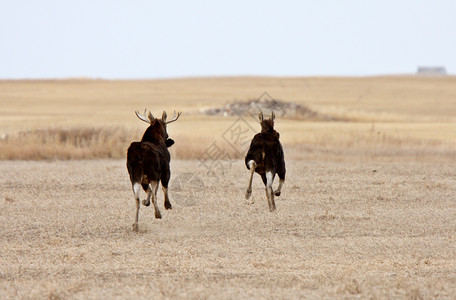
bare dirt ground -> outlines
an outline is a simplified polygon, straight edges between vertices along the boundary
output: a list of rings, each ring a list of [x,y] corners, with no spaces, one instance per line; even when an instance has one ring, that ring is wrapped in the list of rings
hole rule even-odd
[[[163,220],[154,220],[152,207],[141,207],[139,234],[132,231],[135,206],[124,160],[82,161],[0,161],[0,299],[47,298],[51,299],[92,298],[152,299],[165,298],[214,299],[262,298],[270,299],[310,298],[456,299],[456,169],[451,164],[431,162],[287,161],[288,173],[282,196],[276,199],[277,213],[269,213],[260,177],[255,177],[253,191],[254,204],[248,204],[243,197],[249,175],[241,161],[234,161],[219,178],[206,175],[199,161],[173,161],[170,195],[174,208],[170,211],[164,211],[162,191],[159,196]],[[186,183],[186,173],[196,176]]]

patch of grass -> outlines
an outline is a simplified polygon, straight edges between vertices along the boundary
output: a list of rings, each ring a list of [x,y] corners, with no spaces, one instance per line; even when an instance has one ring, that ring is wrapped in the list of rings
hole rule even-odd
[[[83,128],[57,129],[42,129],[33,131],[21,132],[17,134],[3,139],[0,143],[0,159],[6,160],[13,159],[37,160],[44,159],[84,159],[107,158],[120,158],[124,157],[133,134],[127,130],[120,128],[112,128],[106,127],[96,128]]]
[[[428,78],[406,76],[400,77],[336,78],[264,78],[260,77],[196,78],[165,80],[134,80],[130,81],[88,80],[35,80],[0,81],[0,159],[26,159],[30,160],[49,159],[76,159],[123,158],[130,143],[139,140],[146,127],[134,114],[135,110],[150,109],[154,115],[159,117],[164,109],[171,115],[174,109],[184,112],[179,121],[169,126],[168,133],[177,143],[169,149],[173,158],[190,159],[202,158],[215,141],[231,159],[239,159],[244,156],[236,152],[222,139],[222,135],[236,121],[237,117],[203,116],[197,113],[203,108],[219,107],[226,104],[256,98],[266,91],[273,97],[286,103],[295,103],[321,114],[345,122],[318,121],[307,119],[297,119],[286,115],[277,117],[276,126],[285,149],[286,158],[301,159],[311,159],[317,156],[321,159],[344,159],[348,157],[427,158],[440,160],[455,159],[456,139],[455,120],[456,110],[456,77]],[[245,139],[251,139],[259,129],[258,121],[251,119],[250,124],[255,132],[249,131]]]
[[[315,123],[304,122],[296,123],[292,126],[286,120],[277,128],[282,134],[281,140],[285,151],[286,159],[305,160],[316,158],[321,159],[346,159],[368,157],[372,159],[377,157],[393,159],[403,159],[407,157],[415,159],[439,160],[456,160],[455,144],[452,139],[446,140],[442,138],[431,139],[418,137],[409,132],[385,128],[378,130],[368,124],[328,123],[319,122]],[[21,132],[0,139],[0,160],[98,159],[107,158],[121,159],[126,157],[126,152],[131,142],[140,140],[145,127],[131,129],[120,127],[105,127],[96,127],[52,128]],[[228,120],[217,121],[217,126],[211,126],[215,121],[200,121],[195,125],[204,127],[196,133],[189,122],[178,130],[170,129],[170,137],[177,141],[169,150],[173,159],[211,159],[211,146],[216,145],[220,150],[218,159],[243,159],[245,154],[238,152],[221,136],[225,129],[229,127],[232,121]],[[249,132],[248,141],[252,138],[255,133]]]

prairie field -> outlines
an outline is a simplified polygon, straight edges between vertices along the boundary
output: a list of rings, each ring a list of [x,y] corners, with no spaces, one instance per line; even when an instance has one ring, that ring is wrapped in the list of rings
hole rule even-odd
[[[95,80],[89,79],[0,81],[0,299],[297,299],[455,299],[456,292],[456,77],[385,76],[358,78],[283,78],[263,77],[191,78],[160,80]],[[274,99],[303,106],[325,118],[305,118],[287,113],[277,116],[276,123],[284,149],[287,173],[282,195],[276,198],[277,212],[269,213],[264,187],[258,175],[254,176],[252,202],[244,197],[249,174],[243,163],[244,145],[261,128],[254,117],[203,115],[204,109],[221,107],[231,103],[259,99],[265,92]],[[152,207],[141,206],[138,232],[133,232],[135,205],[125,161],[126,150],[132,141],[140,140],[147,125],[136,118],[134,112],[146,108],[159,118],[165,109],[170,118],[175,110],[183,113],[180,119],[168,126],[168,133],[176,143],[169,149],[172,155],[170,192],[173,210],[164,210],[161,190],[158,196],[163,219],[155,219]]]
[[[123,158],[130,142],[140,139],[146,125],[136,118],[134,111],[148,109],[158,118],[165,109],[170,116],[174,110],[184,112],[178,123],[170,124],[169,133],[177,145],[171,149],[174,158],[185,159],[200,158],[212,143],[223,143],[222,135],[237,121],[237,117],[225,117],[209,116],[198,113],[202,108],[219,107],[231,102],[258,99],[265,91],[274,99],[303,105],[318,113],[343,120],[339,122],[291,118],[286,114],[282,117],[278,116],[276,127],[281,134],[282,143],[288,150],[288,158],[302,159],[302,155],[310,154],[325,159],[329,155],[344,159],[347,155],[375,157],[389,159],[401,156],[405,159],[416,158],[444,161],[449,158],[456,159],[456,77],[426,77],[405,76],[399,77],[335,78],[270,78],[266,77],[190,78],[186,79],[119,81],[77,79],[67,80],[50,80],[0,81],[0,159],[70,159]],[[260,128],[256,119],[249,118],[245,120],[252,129],[251,135]],[[231,158],[241,158],[235,151],[229,154]]]
[[[259,177],[254,177],[253,204],[243,198],[249,174],[241,161],[233,161],[220,178],[208,175],[197,160],[176,160],[172,162],[173,176],[169,187],[173,210],[164,210],[162,191],[158,196],[163,219],[155,220],[152,206],[140,208],[139,233],[132,232],[135,206],[124,160],[84,160],[80,161],[0,161],[2,194],[0,216],[0,298],[5,299],[100,299],[176,299],[291,299],[295,298],[452,299],[456,296],[456,170],[453,165],[423,162],[371,162],[287,161],[288,172],[282,195],[276,198],[277,213],[269,213],[263,186]]]

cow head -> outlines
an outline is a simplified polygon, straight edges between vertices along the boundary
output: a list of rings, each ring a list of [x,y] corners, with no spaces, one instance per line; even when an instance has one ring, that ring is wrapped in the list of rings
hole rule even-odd
[[[156,142],[161,140],[165,143],[166,147],[170,147],[174,144],[174,140],[170,139],[167,133],[167,124],[171,123],[177,120],[180,117],[181,113],[180,111],[176,116],[176,112],[174,110],[174,116],[171,120],[167,121],[167,114],[164,110],[161,119],[155,118],[149,110],[146,118],[146,108],[144,112],[145,113],[141,114],[137,111],[135,112],[138,118],[143,121],[149,124],[149,126],[145,132],[142,138],[141,142]]]
[[[263,114],[261,111],[259,114],[259,118],[261,126],[261,132],[264,133],[271,133],[275,132],[274,127],[274,123],[275,115],[273,111],[272,112],[271,116],[269,119],[265,119],[263,118]]]

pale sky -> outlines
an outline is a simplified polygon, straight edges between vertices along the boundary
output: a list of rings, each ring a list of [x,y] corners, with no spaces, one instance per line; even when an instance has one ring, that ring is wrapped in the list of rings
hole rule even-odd
[[[0,0],[0,79],[89,77],[94,78],[119,79],[254,75],[271,76],[361,76],[414,73],[418,66],[444,66],[450,74],[456,74],[456,0],[385,0],[239,1],[227,1],[79,0],[75,1],[53,0]]]

